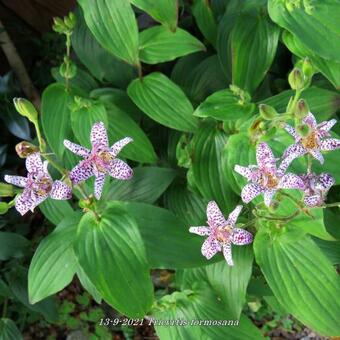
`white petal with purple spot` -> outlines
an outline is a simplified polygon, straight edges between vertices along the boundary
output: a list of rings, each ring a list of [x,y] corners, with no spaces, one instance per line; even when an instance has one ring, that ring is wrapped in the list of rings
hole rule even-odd
[[[243,229],[239,228],[234,228],[233,230],[232,243],[238,245],[245,245],[250,244],[253,240],[253,235],[249,232]]]
[[[72,142],[68,140],[64,140],[64,146],[72,152],[79,156],[84,157],[84,158],[89,156],[90,154],[90,150],[80,145],[73,143]]]
[[[57,180],[53,183],[50,193],[50,197],[53,199],[60,200],[67,200],[71,198],[72,196],[72,189],[65,183],[61,181]]]
[[[229,215],[227,220],[228,224],[232,225],[233,226],[234,226],[241,211],[243,207],[242,205],[238,205]]]
[[[101,196],[103,188],[105,181],[105,174],[103,173],[99,173],[97,177],[96,175],[94,187],[94,195],[97,200],[99,200]]]
[[[232,246],[230,242],[223,244],[223,254],[226,261],[229,266],[233,266],[234,265],[232,257]]]
[[[325,151],[330,151],[335,150],[339,148],[340,148],[340,140],[338,139],[333,138],[329,138],[329,139],[322,140],[320,143],[320,150]]]
[[[115,159],[110,162],[110,166],[108,170],[108,173],[113,177],[117,179],[123,180],[127,180],[131,178],[133,175],[133,171],[128,164],[119,159]]]
[[[28,172],[32,173],[45,172],[44,169],[43,163],[41,159],[41,157],[39,153],[35,153],[30,155],[26,158],[26,168]]]
[[[133,141],[133,139],[129,137],[125,137],[112,145],[110,149],[110,152],[113,157],[116,157],[122,149],[125,146]]]
[[[16,176],[6,175],[5,174],[4,179],[6,182],[19,187],[25,187],[27,182],[27,178],[20,176]]]
[[[207,214],[208,224],[213,227],[225,226],[227,222],[215,201],[211,201],[208,203],[207,210]]]
[[[207,259],[211,259],[217,252],[221,251],[221,247],[218,241],[212,237],[210,235],[204,242],[201,249],[202,255],[206,257]]]
[[[107,132],[105,126],[103,122],[97,122],[99,123],[95,123],[92,127],[90,137],[91,143],[93,147],[103,146],[108,147],[108,139]]]
[[[211,229],[209,227],[205,226],[193,226],[189,228],[189,232],[192,233],[202,236],[205,236],[210,235]]]
[[[259,185],[255,183],[249,183],[242,189],[241,196],[243,202],[248,203],[252,200],[257,196],[263,192],[263,188]]]

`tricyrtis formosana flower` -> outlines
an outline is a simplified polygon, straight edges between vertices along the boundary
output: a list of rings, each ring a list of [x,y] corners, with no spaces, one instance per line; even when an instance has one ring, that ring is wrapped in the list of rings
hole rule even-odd
[[[304,185],[300,177],[291,173],[284,174],[284,173],[289,165],[289,163],[284,160],[279,168],[276,167],[276,160],[270,147],[265,143],[259,143],[256,150],[257,165],[251,165],[247,167],[236,165],[234,170],[246,178],[250,183],[246,184],[242,190],[241,195],[243,202],[248,203],[260,194],[264,194],[264,204],[269,207],[275,194],[278,189],[302,189]]]
[[[324,138],[330,136],[329,130],[337,123],[336,119],[334,119],[317,124],[314,114],[310,113],[303,119],[303,123],[309,127],[309,133],[305,136],[300,136],[294,128],[287,124],[285,128],[288,133],[292,135],[295,139],[295,144],[289,146],[285,152],[283,157],[288,159],[291,161],[296,158],[309,153],[323,165],[324,160],[323,156],[321,152],[334,150],[340,148],[340,140],[335,138]]]
[[[236,220],[242,209],[241,205],[237,206],[229,215],[227,221],[224,217],[217,205],[215,201],[210,201],[207,207],[207,216],[208,220],[207,222],[209,226],[200,226],[190,227],[189,232],[204,236],[208,236],[208,237],[203,244],[201,250],[203,255],[208,259],[212,258],[217,252],[222,251],[228,265],[233,266],[232,251],[232,244],[241,245],[245,245],[251,243],[253,239],[252,234],[245,230],[235,227]]]
[[[312,207],[321,206],[324,202],[326,198],[328,192],[331,187],[335,184],[335,180],[330,174],[326,173],[321,173],[319,176],[313,173],[309,173],[300,176],[303,181],[304,185],[303,192],[304,190],[304,203],[308,206]]]
[[[110,148],[109,145],[108,138],[104,123],[98,122],[93,125],[90,135],[92,150],[66,140],[64,142],[65,147],[74,153],[84,158],[81,162],[71,170],[69,176],[73,184],[75,185],[95,175],[95,187],[94,191],[96,199],[100,199],[106,175],[109,175],[117,179],[126,180],[130,179],[132,177],[133,173],[132,169],[124,162],[116,157],[125,145],[133,141],[129,136],[115,143]]]
[[[26,160],[27,177],[15,176],[6,175],[4,179],[9,183],[24,188],[23,192],[17,196],[15,203],[16,210],[22,215],[23,215],[30,210],[33,211],[35,207],[49,197],[60,200],[70,199],[72,195],[71,188],[63,182],[58,180],[53,182],[53,181],[47,170],[47,162],[43,163],[39,153],[35,153],[28,156]]]

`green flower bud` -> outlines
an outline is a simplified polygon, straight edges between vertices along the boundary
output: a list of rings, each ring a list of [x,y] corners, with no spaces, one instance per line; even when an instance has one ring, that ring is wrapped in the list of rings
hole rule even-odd
[[[15,195],[13,187],[11,184],[4,183],[0,183],[0,197],[11,197]]]
[[[288,77],[288,81],[290,85],[293,90],[299,90],[303,89],[305,83],[304,81],[304,77],[301,70],[298,68],[294,68],[291,72]]]
[[[277,111],[272,107],[268,105],[264,104],[260,104],[259,107],[259,111],[262,118],[266,120],[270,120],[274,119],[277,115]]]
[[[70,12],[69,15],[64,18],[64,22],[67,28],[71,31],[73,30],[76,24],[76,18],[73,12]]]
[[[60,67],[59,70],[60,75],[64,78],[71,79],[75,77],[77,71],[77,67],[76,66],[69,58],[65,57],[63,62]]]
[[[5,202],[0,202],[0,215],[6,214],[9,209],[9,205]]]
[[[300,136],[304,137],[308,136],[309,132],[310,134],[310,129],[308,125],[304,124],[300,124],[302,125],[297,126],[296,130]]]
[[[17,153],[20,158],[25,158],[31,154],[39,151],[39,149],[37,146],[30,143],[26,141],[22,141],[15,146],[15,149]]]
[[[262,131],[267,129],[267,125],[266,122],[262,121],[261,121],[258,126],[261,131],[262,129]]]
[[[302,67],[302,71],[305,77],[309,79],[311,79],[314,73],[314,68],[309,58],[307,56],[303,61]]]
[[[26,99],[22,98],[15,98],[13,99],[14,105],[19,114],[21,114],[23,116],[28,118],[32,123],[36,123],[38,119],[38,113],[34,106],[31,102]]]
[[[302,119],[306,117],[309,112],[309,108],[307,103],[302,99],[300,99],[297,103],[295,114],[295,117],[299,119]]]
[[[67,26],[66,28],[64,21],[60,18],[57,17],[53,18],[54,23],[52,27],[54,31],[58,33],[63,34],[67,31]]]

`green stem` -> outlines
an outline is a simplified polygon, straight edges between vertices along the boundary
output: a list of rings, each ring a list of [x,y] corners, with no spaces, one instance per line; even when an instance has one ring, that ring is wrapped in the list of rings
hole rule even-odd
[[[321,207],[321,208],[336,207],[340,207],[340,202],[335,202],[333,203],[325,204],[319,207]]]
[[[70,57],[71,43],[71,33],[66,33],[66,53],[67,59],[68,61]],[[68,90],[69,87],[69,79],[67,75],[65,78],[65,85]],[[67,62],[66,65],[66,73],[68,76],[69,72],[69,62]]]
[[[294,218],[300,214],[300,212],[298,209],[296,212],[288,216],[279,216],[275,217],[267,216],[257,216],[260,218],[269,220],[278,221],[285,221],[285,222],[289,221]]]
[[[293,116],[294,114],[294,110],[295,112],[297,102],[299,99],[301,95],[302,91],[303,90],[296,90],[293,100],[290,105],[288,109],[289,109],[287,113],[289,116]]]
[[[312,167],[312,157],[308,152],[307,157],[307,172],[308,174],[311,173]]]
[[[46,146],[44,141],[42,137],[41,131],[39,125],[38,120],[33,122],[36,132],[36,133],[38,140],[40,152],[43,153],[45,152]]]
[[[5,318],[7,313],[8,299],[6,298],[3,303],[2,318]]]

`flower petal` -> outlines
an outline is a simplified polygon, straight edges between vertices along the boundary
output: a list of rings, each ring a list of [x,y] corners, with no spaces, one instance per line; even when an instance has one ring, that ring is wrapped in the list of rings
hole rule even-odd
[[[26,214],[31,208],[33,204],[33,201],[29,194],[29,191],[24,191],[24,192],[16,197],[15,203],[15,207],[18,212],[22,215]]]
[[[193,226],[189,228],[189,232],[192,233],[202,236],[205,236],[210,235],[211,229],[209,227],[205,226]]]
[[[261,193],[263,192],[263,188],[259,185],[255,183],[249,183],[242,189],[241,196],[243,202],[248,203]]]
[[[264,193],[264,202],[267,207],[271,206],[272,200],[277,190],[266,190]]]
[[[122,149],[122,148],[128,144],[133,141],[133,139],[129,137],[126,137],[122,139],[113,144],[110,149],[110,154],[114,157],[116,157]]]
[[[4,179],[6,182],[19,187],[25,187],[27,182],[27,178],[20,176],[16,176],[6,175],[5,174]]]
[[[315,129],[317,127],[317,123],[315,118],[313,114],[310,111],[307,116],[303,119],[303,122],[310,126],[311,128]]]
[[[319,129],[317,130],[320,130],[324,132],[328,132],[337,122],[337,120],[335,119],[331,119],[331,120],[320,123],[317,128]]]
[[[309,152],[313,157],[314,158],[320,162],[322,165],[324,162],[324,158],[320,151],[316,149],[312,150],[309,150]]]
[[[263,143],[259,143],[256,149],[256,154],[257,164],[262,168],[269,166],[267,165],[272,166],[276,161],[274,155],[267,143],[261,142]]]
[[[250,244],[253,240],[253,235],[249,232],[243,229],[239,228],[234,228],[233,230],[232,243],[238,245],[243,245]]]
[[[322,140],[320,143],[320,150],[325,151],[331,151],[340,148],[340,140],[338,139],[333,138],[329,138],[329,139]]]
[[[108,147],[108,140],[107,131],[103,122],[97,122],[99,123],[95,123],[92,127],[90,137],[91,143],[93,147],[98,146],[103,146]]]
[[[306,205],[310,207],[314,207],[320,205],[322,203],[322,199],[320,195],[314,195],[310,196],[306,196],[304,199],[305,206]]]
[[[221,247],[219,243],[216,239],[212,237],[208,237],[204,242],[201,249],[202,255],[206,257],[208,260],[212,258],[218,251],[221,251]]]
[[[234,170],[234,171],[238,173],[244,177],[249,181],[252,179],[253,170],[251,168],[238,165],[235,165]]]
[[[234,265],[232,257],[232,247],[231,242],[230,242],[223,244],[223,254],[226,261],[229,266],[233,266]]]
[[[229,215],[227,220],[228,224],[232,225],[233,226],[234,226],[241,211],[243,207],[242,205],[238,205]]]
[[[64,146],[72,152],[79,156],[84,157],[84,158],[89,156],[90,154],[90,150],[80,145],[73,143],[72,142],[68,140],[64,140]]]
[[[85,161],[81,161],[78,165],[73,168],[69,174],[69,177],[74,185],[84,181],[89,178],[93,175],[93,170],[92,163],[88,161],[84,160]]]
[[[304,182],[303,181],[300,177],[296,175],[291,173],[288,173],[282,177],[279,182],[278,187],[278,188],[285,189],[299,189],[303,190],[305,186]]]
[[[211,201],[208,203],[207,210],[207,217],[209,226],[210,226],[214,227],[225,226],[227,222],[215,201]]]
[[[292,136],[293,136],[295,140],[297,140],[301,137],[297,134],[296,129],[291,126],[287,124],[285,126],[285,130]]]
[[[44,172],[44,166],[39,153],[33,153],[26,158],[26,167],[27,171],[31,173],[46,172],[45,170]]]
[[[328,191],[335,183],[335,179],[329,174],[327,173],[323,173],[319,175],[315,185],[315,189],[324,191]]]
[[[130,179],[133,175],[133,171],[128,164],[119,159],[115,159],[110,162],[110,165],[108,171],[111,176],[117,179],[126,180]]]
[[[66,200],[71,198],[72,196],[72,189],[65,183],[61,181],[57,180],[53,183],[50,193],[50,197],[53,199],[60,200]]]
[[[94,185],[94,195],[97,200],[99,200],[101,196],[103,188],[105,181],[105,176],[107,176],[103,173],[99,173],[96,177]]]
[[[278,169],[278,173],[279,175],[283,175],[286,171],[294,159],[299,157],[307,153],[307,149],[303,147],[300,143],[295,143],[297,144],[290,145],[285,151],[283,155],[283,159]]]

